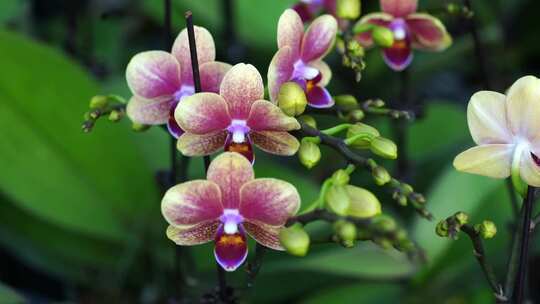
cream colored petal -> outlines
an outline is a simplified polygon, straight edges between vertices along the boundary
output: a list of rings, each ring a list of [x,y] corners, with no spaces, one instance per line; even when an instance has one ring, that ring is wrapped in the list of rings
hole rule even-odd
[[[524,151],[521,158],[520,171],[520,175],[523,180],[529,185],[536,187],[540,187],[540,167],[533,159],[530,151]]]
[[[510,171],[512,158],[512,154],[515,146],[511,144],[490,144],[473,147],[459,154],[454,160],[453,164],[456,169],[460,171],[496,178],[505,178],[510,176]]]
[[[497,92],[487,91],[480,91],[472,96],[467,109],[467,116],[469,128],[474,141],[478,144],[495,144],[510,143],[512,140],[512,136],[508,126],[506,114],[506,96]]]
[[[311,66],[319,70],[321,74],[322,78],[318,84],[319,86],[324,87],[330,82],[332,76],[332,72],[330,68],[327,63],[321,60],[316,60],[318,61],[313,61],[309,63],[309,66]]]
[[[540,129],[540,79],[533,76],[525,76],[516,81],[509,90],[507,96],[507,115],[509,123],[514,134],[522,136],[531,140],[538,136]]]

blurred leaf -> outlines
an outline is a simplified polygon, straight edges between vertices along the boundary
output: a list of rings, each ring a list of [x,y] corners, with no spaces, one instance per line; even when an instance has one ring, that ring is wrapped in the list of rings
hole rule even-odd
[[[355,283],[357,284],[352,284],[336,286],[330,286],[327,288],[317,292],[299,303],[306,304],[317,304],[338,303],[342,304],[381,303],[399,303],[401,299],[400,300],[401,289],[398,285],[365,283]]]
[[[5,304],[20,304],[25,303],[25,300],[17,293],[9,287],[1,283],[0,284],[0,303]]]
[[[87,104],[90,97],[98,92],[96,85],[78,66],[57,52],[9,32],[0,31],[0,64],[3,70],[0,80],[0,140],[3,146],[0,153],[3,164],[0,174],[0,189],[9,199],[28,212],[60,226],[83,233],[104,238],[122,240],[129,232],[130,226],[139,223],[148,223],[140,218],[147,215],[159,219],[159,199],[153,175],[133,144],[131,132],[126,126],[112,126],[105,120],[100,122],[92,134],[83,134],[80,130],[82,115],[87,109]]]
[[[23,10],[27,5],[27,1],[23,0],[4,0],[0,2],[0,24],[3,25],[10,22],[15,17],[16,17],[20,16]]]

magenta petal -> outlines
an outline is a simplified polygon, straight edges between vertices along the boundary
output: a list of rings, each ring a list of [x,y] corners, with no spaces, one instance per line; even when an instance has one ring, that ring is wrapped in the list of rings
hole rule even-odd
[[[403,17],[415,12],[416,12],[417,8],[418,0],[380,0],[381,8],[383,12],[393,15],[395,17]]]
[[[277,102],[277,97],[282,84],[289,80],[293,74],[294,63],[298,58],[295,57],[291,48],[289,47],[283,47],[278,50],[274,56],[272,60],[268,69],[268,88],[270,96],[270,100],[275,103]]]
[[[308,100],[308,104],[312,107],[319,108],[328,108],[333,106],[334,105],[334,101],[329,92],[324,88],[319,86],[316,86],[312,88],[312,89],[308,91],[306,95]]]
[[[308,22],[312,20],[313,16],[313,14],[310,9],[308,5],[304,3],[298,3],[292,7],[298,14],[303,22]]]
[[[218,230],[215,240],[215,245],[214,254],[217,262],[225,271],[233,271],[243,264],[247,257],[248,252],[246,236],[243,229],[239,224],[238,228],[238,232],[234,234],[225,234],[222,225]]]
[[[326,55],[330,50],[335,40],[338,28],[336,19],[330,15],[324,15],[315,19],[307,29],[302,41],[301,54],[302,59],[304,62],[308,62],[320,59]]]
[[[413,54],[410,46],[403,47],[399,47],[393,46],[394,47],[384,49],[384,54],[383,56],[385,61],[390,68],[396,71],[401,71],[407,68],[411,63],[413,58]],[[395,42],[398,43],[400,42]]]
[[[126,77],[128,85],[131,91],[136,95],[147,99],[151,99],[167,95],[173,95],[179,89],[182,84],[180,74],[180,66],[176,59],[169,53],[161,51],[147,51],[135,55],[130,61],[126,69]]]

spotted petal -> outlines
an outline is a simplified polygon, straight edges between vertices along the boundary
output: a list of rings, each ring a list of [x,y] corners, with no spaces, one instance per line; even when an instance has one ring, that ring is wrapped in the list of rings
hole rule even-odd
[[[220,224],[220,221],[213,221],[209,222],[206,222],[190,226],[175,226],[171,225],[167,227],[166,236],[178,245],[186,246],[203,244],[213,240]]]
[[[506,96],[499,93],[488,91],[480,91],[472,96],[467,109],[467,118],[470,132],[474,140],[477,144],[499,144],[510,143],[512,140],[512,135],[509,129],[506,114]]]
[[[248,221],[255,222],[260,222],[274,226],[281,226],[285,224],[287,220],[297,212],[300,206],[300,197],[295,187],[290,183],[280,180],[272,178],[260,178],[244,184],[240,190],[240,206],[239,210],[241,215]]]
[[[301,57],[304,62],[308,62],[320,59],[326,55],[330,50],[335,40],[337,32],[337,21],[333,16],[329,15],[321,15],[323,16],[317,17],[307,29],[302,41],[301,52]]]
[[[212,182],[204,180],[193,180],[175,186],[169,189],[165,194],[161,203],[161,209],[164,216],[168,223],[175,226],[187,226],[218,219],[224,210],[221,201],[221,193],[218,185]]]
[[[514,145],[510,144],[488,144],[471,148],[459,154],[454,160],[453,164],[456,169],[460,171],[496,178],[506,178],[510,176],[510,170]]]
[[[256,241],[260,244],[271,249],[278,250],[285,250],[281,245],[279,238],[279,232],[282,227],[280,226],[273,226],[262,223],[244,222],[242,225],[250,236]]]
[[[295,10],[291,9],[286,9],[282,14],[278,22],[277,37],[278,49],[286,46],[290,47],[294,55],[297,56],[300,52],[301,44],[304,33],[304,26],[300,16]]]
[[[193,79],[189,43],[187,29],[185,29],[180,32],[175,41],[172,48],[172,55],[177,59],[180,64],[182,78],[186,84],[193,85]],[[196,44],[198,64],[201,66],[205,63],[215,61],[215,44],[212,36],[208,30],[203,27],[195,26],[194,29]]]
[[[387,13],[396,17],[404,17],[417,11],[417,0],[380,0],[381,8],[383,12]]]
[[[286,131],[299,129],[300,126],[297,120],[284,114],[282,110],[277,106],[266,100],[257,100],[252,106],[247,123],[252,131]]]
[[[223,98],[219,95],[214,93],[198,93],[187,97],[180,102],[176,108],[175,113],[175,118],[181,128],[187,132],[197,134],[205,134],[225,129],[230,124],[231,120],[229,114],[227,105]]]
[[[168,120],[171,106],[173,101],[170,97],[166,96],[164,98],[146,99],[140,98],[142,97],[133,96],[128,103],[127,106],[126,112],[129,118],[134,122],[141,124],[152,125],[156,125],[165,124]]]
[[[451,36],[448,33],[443,23],[438,19],[428,14],[422,13],[416,13],[408,16],[406,20],[407,25],[412,35],[413,43],[413,47],[424,50],[439,51],[446,49],[452,42]]]
[[[238,209],[240,200],[240,188],[246,183],[254,179],[254,173],[250,162],[240,154],[232,152],[224,152],[214,159],[210,165],[207,174],[207,179],[214,182],[219,185],[222,195],[224,208]]]
[[[516,81],[509,90],[507,96],[507,118],[514,135],[521,136],[532,141],[540,135],[538,135],[540,128],[540,79],[533,76],[525,76]]]
[[[258,132],[251,132],[249,136],[251,140],[257,147],[266,152],[279,155],[290,156],[295,154],[298,150],[300,144],[297,139],[293,136],[286,132],[274,131],[260,131]]]
[[[133,57],[129,63],[126,70],[126,77],[128,85],[132,93],[146,99],[150,99],[167,95],[172,95],[181,87],[180,67],[176,59],[169,53],[162,51],[148,51],[137,54]]]
[[[221,62],[214,61],[212,62],[208,62],[201,65],[200,68],[201,90],[205,92],[219,93],[220,86],[223,78],[232,66],[229,64]]]
[[[259,72],[253,65],[241,63],[232,67],[223,79],[220,89],[220,95],[229,103],[229,111],[232,118],[239,119],[244,119],[248,117],[251,106],[254,101],[264,98],[264,87],[262,78]]]
[[[385,13],[373,13],[366,15],[360,19],[359,24],[371,24],[384,27],[388,27],[394,18],[392,15]],[[365,47],[371,47],[374,43],[372,38],[371,31],[366,32],[362,33],[357,36],[358,41]]]
[[[224,147],[227,137],[228,132],[226,130],[222,130],[211,133],[200,135],[189,133],[185,133],[180,136],[177,143],[177,148],[183,155],[188,156],[200,156],[213,154],[219,150]]]
[[[290,47],[283,47],[278,50],[274,56],[270,64],[268,71],[268,86],[269,90],[270,98],[272,102],[277,103],[277,99],[281,85],[291,79],[293,72],[294,68],[294,64],[297,59]]]

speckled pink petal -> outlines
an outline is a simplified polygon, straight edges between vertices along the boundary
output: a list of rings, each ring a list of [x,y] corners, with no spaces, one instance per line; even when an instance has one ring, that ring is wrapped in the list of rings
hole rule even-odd
[[[201,244],[206,243],[214,239],[219,226],[221,225],[220,221],[211,221],[189,226],[174,226],[172,225],[168,226],[166,233],[167,237],[178,245],[185,246],[197,245]]]
[[[442,22],[438,19],[428,14],[420,13],[416,13],[408,16],[406,22],[412,36],[413,47],[420,49],[432,51],[440,51],[446,49],[452,42],[451,38]]]
[[[368,14],[361,18],[359,24],[371,24],[379,26],[388,27],[394,18],[393,16],[386,13],[382,13],[374,13]],[[361,45],[365,47],[369,47],[373,46],[373,41],[371,31],[367,31],[356,36]]]
[[[126,77],[129,88],[133,94],[142,97],[146,99],[150,99],[167,95],[172,95],[181,87],[180,67],[176,59],[169,53],[162,51],[147,51],[135,55],[130,61],[126,70]]]
[[[210,181],[202,180],[193,180],[175,186],[169,189],[165,194],[161,202],[161,210],[163,215],[168,223],[175,226],[183,226],[194,225],[203,222],[212,221],[218,219],[221,215],[223,211],[223,207],[221,201],[221,193],[218,185]]]
[[[180,62],[182,79],[189,85],[193,85],[193,81],[191,61],[188,37],[187,29],[185,29],[180,32],[175,41],[172,48],[172,55],[177,58],[178,62]],[[215,44],[212,36],[208,30],[203,27],[195,26],[194,28],[197,52],[197,57],[199,65],[200,66],[205,63],[215,61]]]
[[[183,133],[178,139],[177,148],[183,155],[188,156],[201,156],[213,154],[224,147],[228,132],[226,130],[222,130],[211,133],[200,135],[189,133]]]
[[[220,89],[220,94],[229,105],[229,113],[233,119],[245,119],[249,114],[250,109],[253,102],[264,98],[264,87],[262,77],[256,68],[250,64],[239,63],[235,65],[227,72],[222,81]]]
[[[338,27],[336,19],[330,15],[323,15],[316,18],[307,29],[302,41],[301,52],[301,57],[304,62],[308,62],[320,59],[328,53],[333,45],[336,37]]]
[[[289,156],[293,155],[297,152],[299,147],[299,143],[297,139],[293,136],[286,132],[274,131],[261,131],[257,132],[251,132],[249,136],[253,144],[262,150],[266,152],[278,155]]]
[[[286,46],[290,47],[292,52],[293,56],[298,57],[300,51],[302,40],[304,33],[304,28],[301,17],[299,15],[295,10],[291,9],[286,9],[282,14],[278,22],[277,37],[278,49]]]
[[[386,13],[393,15],[395,17],[404,17],[417,11],[417,0],[380,0],[381,10]]]
[[[155,125],[165,124],[168,120],[171,106],[174,102],[171,97],[157,98],[149,100],[134,96],[128,101],[126,112],[128,116],[132,121],[140,124]]]
[[[239,227],[238,233],[232,234],[225,234],[222,226],[218,230],[215,240],[215,245],[214,254],[217,262],[225,271],[234,271],[244,263],[247,257],[248,252],[247,241],[245,234],[242,227]]]
[[[294,117],[290,117],[284,114],[282,110],[277,106],[266,100],[257,100],[252,106],[250,114],[247,123],[252,131],[287,131],[300,129],[300,125]]]
[[[271,249],[283,251],[284,249],[281,244],[279,238],[279,232],[282,227],[280,226],[273,226],[258,222],[251,222],[247,221],[242,224],[248,234],[257,242],[262,245]]]
[[[212,62],[208,62],[200,65],[201,88],[203,92],[219,93],[220,86],[224,76],[229,71],[232,66],[229,64],[221,62],[214,61]]]
[[[270,178],[259,178],[244,184],[240,190],[240,206],[239,211],[246,221],[259,222],[274,226],[280,226],[285,224],[287,220],[297,212],[300,206],[300,197],[297,190],[292,184],[278,179]]]
[[[290,47],[283,47],[277,51],[272,60],[268,69],[268,87],[271,101],[274,103],[277,103],[277,98],[282,84],[290,80],[293,74],[295,60],[299,59],[294,56],[292,51]]]
[[[206,134],[225,129],[228,127],[231,121],[228,110],[227,104],[221,96],[215,93],[208,93],[204,92],[192,95],[185,98],[180,102],[176,108],[174,116],[179,125],[184,131],[195,134]]]
[[[254,172],[251,164],[243,155],[233,152],[224,152],[214,159],[210,165],[207,174],[207,179],[214,182],[219,185],[222,195],[222,200],[224,208],[237,209],[239,205],[240,189],[242,185],[254,179]]]

